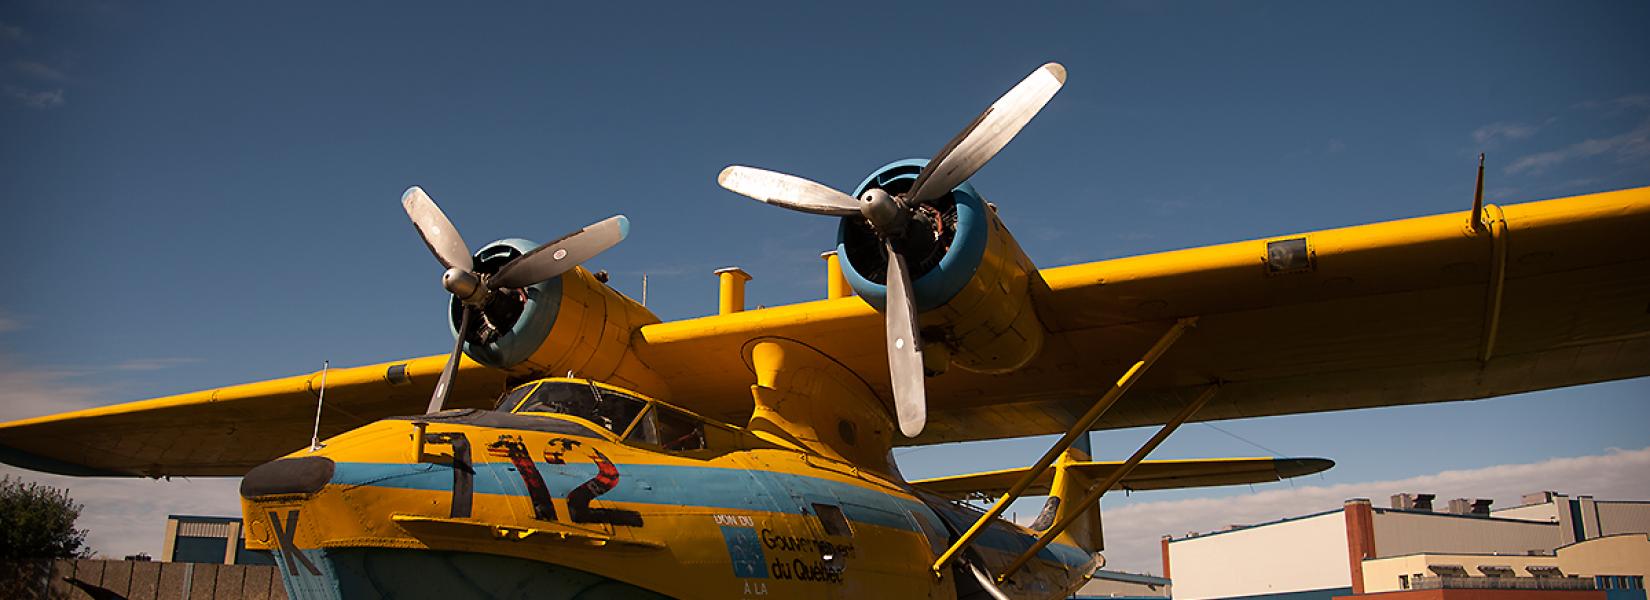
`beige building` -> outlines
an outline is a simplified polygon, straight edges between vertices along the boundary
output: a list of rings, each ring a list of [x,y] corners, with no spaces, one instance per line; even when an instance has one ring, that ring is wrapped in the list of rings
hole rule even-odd
[[[1646,564],[1640,555],[1650,528],[1650,502],[1597,501],[1587,496],[1571,497],[1549,491],[1526,496],[1523,505],[1495,512],[1489,500],[1451,499],[1444,511],[1433,511],[1431,494],[1393,495],[1390,508],[1377,508],[1367,499],[1350,499],[1340,509],[1250,526],[1234,526],[1228,530],[1163,540],[1164,569],[1174,586],[1174,597],[1183,600],[1218,598],[1280,598],[1314,600],[1380,591],[1412,589],[1417,577],[1440,578],[1440,568],[1454,577],[1496,577],[1547,578],[1558,573],[1581,576],[1570,586],[1602,584],[1599,589],[1631,588]],[[1594,575],[1613,579],[1581,581]],[[1614,563],[1607,556],[1625,557]]]
[[[1645,577],[1650,576],[1650,535],[1642,533],[1619,533],[1558,547],[1554,552],[1535,555],[1475,554],[1467,553],[1424,553],[1363,560],[1364,593],[1373,593],[1426,588],[1438,584],[1435,579],[1473,577],[1551,578],[1572,579],[1587,589],[1643,589]]]

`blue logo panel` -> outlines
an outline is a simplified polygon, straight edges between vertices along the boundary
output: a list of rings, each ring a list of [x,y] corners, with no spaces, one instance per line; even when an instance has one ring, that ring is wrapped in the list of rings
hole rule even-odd
[[[723,526],[720,528],[725,540],[735,576],[743,578],[769,578],[764,551],[755,529],[746,527]]]

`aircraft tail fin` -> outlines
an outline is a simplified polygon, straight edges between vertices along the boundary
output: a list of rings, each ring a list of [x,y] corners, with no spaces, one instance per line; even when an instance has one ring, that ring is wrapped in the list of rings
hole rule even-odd
[[[1087,506],[1080,504],[1094,486],[1100,484],[1091,475],[1073,466],[1086,463],[1091,459],[1088,438],[1086,434],[1075,444],[1060,455],[1052,465],[1053,475],[1048,497],[1042,511],[1030,528],[1039,531],[1044,531],[1075,513],[1081,512],[1076,521],[1057,537],[1056,541],[1072,545],[1091,553],[1103,550],[1104,546],[1101,512],[1096,501],[1095,506]]]

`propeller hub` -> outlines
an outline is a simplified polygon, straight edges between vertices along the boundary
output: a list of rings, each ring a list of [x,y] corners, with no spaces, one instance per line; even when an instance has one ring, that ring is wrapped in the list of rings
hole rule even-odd
[[[442,286],[461,301],[467,304],[477,304],[484,299],[485,293],[480,281],[480,277],[469,271],[456,268],[449,268],[442,274]]]
[[[901,201],[880,188],[873,188],[865,191],[860,198],[863,202],[860,207],[861,215],[870,223],[880,236],[886,239],[902,235],[910,219],[909,212]]]

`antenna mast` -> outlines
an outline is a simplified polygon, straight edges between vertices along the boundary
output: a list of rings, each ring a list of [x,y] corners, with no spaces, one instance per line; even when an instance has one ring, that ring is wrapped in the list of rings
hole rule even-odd
[[[310,448],[310,452],[314,452],[319,450],[324,447],[319,440],[319,425],[326,387],[326,379],[329,368],[329,361],[324,360],[320,386],[312,436],[312,442]]]

